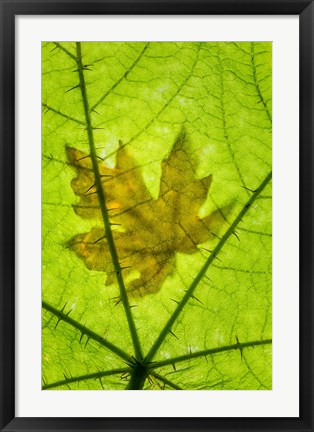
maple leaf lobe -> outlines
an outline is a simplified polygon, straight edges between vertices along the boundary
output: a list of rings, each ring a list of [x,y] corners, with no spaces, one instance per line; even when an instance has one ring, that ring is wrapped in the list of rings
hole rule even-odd
[[[212,182],[212,175],[199,179],[195,179],[195,161],[190,153],[186,134],[182,131],[175,141],[167,158],[162,161],[162,171],[159,194],[157,199],[152,198],[144,182],[141,170],[127,150],[121,143],[117,152],[116,167],[108,168],[100,159],[98,164],[107,206],[113,224],[117,224],[118,229],[113,230],[114,240],[124,275],[127,279],[128,292],[134,296],[141,296],[159,291],[166,277],[173,273],[175,266],[175,252],[190,254],[197,252],[197,245],[206,241],[218,234],[225,221],[226,208],[212,212],[209,216],[201,219],[198,215],[200,208],[205,201]],[[69,243],[70,248],[82,259],[90,270],[107,272],[107,286],[115,281],[115,274],[101,221],[101,217],[91,160],[88,154],[67,146],[66,150],[69,164],[77,170],[77,177],[72,180],[71,185],[74,193],[81,199],[74,209],[81,218],[94,219],[101,225],[92,228],[90,232],[77,235]]]

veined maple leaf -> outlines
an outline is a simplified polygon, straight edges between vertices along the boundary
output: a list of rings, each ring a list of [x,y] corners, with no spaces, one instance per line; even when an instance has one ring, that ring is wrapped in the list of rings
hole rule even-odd
[[[110,212],[112,224],[121,228],[114,231],[114,239],[121,265],[123,266],[125,276],[129,276],[128,291],[133,296],[141,296],[159,291],[165,278],[173,272],[175,265],[175,252],[190,254],[197,252],[199,244],[217,236],[226,219],[226,214],[230,211],[231,205],[215,211],[203,218],[199,217],[199,210],[205,201],[212,182],[212,174],[199,180],[195,176],[195,161],[190,153],[186,134],[182,131],[174,143],[168,157],[163,160],[159,194],[157,199],[152,198],[143,180],[141,171],[124,145],[118,148],[115,168],[110,168],[100,159],[99,166],[107,207]],[[78,175],[71,183],[74,193],[80,197],[80,201],[75,207],[75,212],[83,218],[101,218],[91,159],[88,155],[76,149],[67,147],[68,162],[77,170]],[[106,286],[112,283],[115,279],[112,262],[103,227],[94,227],[90,232],[78,235],[71,239],[69,245],[91,270],[107,272]]]

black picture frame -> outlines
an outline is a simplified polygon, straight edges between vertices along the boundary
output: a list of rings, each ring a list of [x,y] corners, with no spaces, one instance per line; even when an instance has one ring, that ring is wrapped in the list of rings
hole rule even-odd
[[[1,222],[0,249],[1,298],[0,302],[1,342],[0,362],[1,376],[0,403],[0,422],[2,431],[45,431],[144,430],[222,430],[313,431],[313,401],[313,318],[314,314],[313,299],[313,232],[312,228],[313,214],[313,142],[314,106],[313,77],[314,41],[313,37],[314,9],[313,1],[297,0],[195,0],[164,0],[142,1],[126,0],[122,1],[54,0],[0,0],[1,57],[1,145],[0,218]],[[15,301],[15,222],[15,122],[14,118],[15,106],[15,15],[57,15],[148,14],[173,15],[299,15],[300,29],[300,218],[300,416],[296,418],[100,418],[23,418],[15,417]]]

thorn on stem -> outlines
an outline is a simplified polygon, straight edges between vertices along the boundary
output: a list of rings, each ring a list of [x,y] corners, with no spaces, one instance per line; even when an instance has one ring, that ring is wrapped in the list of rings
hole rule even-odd
[[[80,84],[77,85],[67,90],[65,93],[67,93],[75,89],[80,87]]]
[[[202,300],[200,300],[196,297],[193,295],[192,294],[192,298],[201,304],[204,304],[200,301]]]
[[[239,349],[237,346],[237,348],[235,348],[240,350],[241,360],[242,362],[243,358],[242,360],[243,354],[243,350],[239,341],[239,339],[237,335],[235,335],[236,341],[237,341],[237,345],[239,345]]]
[[[178,340],[179,340],[177,336],[171,331],[173,330],[169,330],[169,333],[173,336]]]
[[[238,237],[236,230],[235,232],[234,230],[233,234],[238,240],[239,242],[240,240],[239,235]]]
[[[221,259],[216,256],[216,254],[214,254],[214,258],[221,262]]]
[[[78,162],[87,158],[90,158],[90,155],[85,155],[87,156],[83,156],[80,158],[76,159],[76,162]]]
[[[55,326],[54,329],[55,331],[59,323],[62,319],[60,318],[59,317]]]
[[[199,248],[207,252],[212,253],[213,251],[203,247]]]
[[[213,232],[210,233],[220,240],[223,238],[221,237],[215,233]]]
[[[84,196],[88,196],[97,194],[97,191],[93,191],[93,192],[86,193],[86,192],[82,195]]]
[[[240,186],[244,189],[247,190],[252,193],[255,193],[256,191],[257,190],[253,190],[245,186]]]
[[[93,245],[106,238],[106,235],[105,235],[101,237],[92,243],[92,245]]]
[[[104,390],[103,383],[102,382],[102,378],[100,377],[98,377],[100,383],[103,390]]]
[[[208,279],[211,283],[213,281],[206,275],[204,275],[204,278]]]
[[[94,182],[84,193],[84,195],[88,193],[90,190],[96,186]]]

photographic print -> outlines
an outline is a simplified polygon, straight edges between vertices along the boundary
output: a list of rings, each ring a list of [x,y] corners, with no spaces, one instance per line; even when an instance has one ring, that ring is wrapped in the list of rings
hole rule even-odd
[[[272,102],[272,42],[60,42],[42,42],[42,390],[272,390],[272,385]]]

